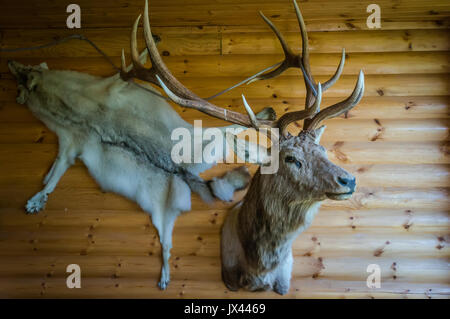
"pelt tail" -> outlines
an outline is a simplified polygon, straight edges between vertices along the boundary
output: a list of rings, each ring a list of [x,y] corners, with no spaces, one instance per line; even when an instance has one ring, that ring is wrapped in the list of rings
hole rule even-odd
[[[235,190],[236,191],[243,189],[247,187],[250,181],[251,177],[248,170],[246,166],[242,166],[225,173],[221,178],[214,178],[208,182],[209,187],[212,191],[215,197],[223,201],[232,201]]]
[[[200,196],[204,202],[211,203],[215,197],[216,198],[223,201],[232,201],[233,197],[235,191],[243,189],[249,184],[251,177],[246,166],[241,166],[226,173],[220,178],[215,177],[209,181],[205,181],[201,178],[193,174],[185,174],[184,179],[188,184],[192,191]]]
[[[205,181],[200,177],[194,174],[187,172],[186,172],[183,177],[184,181],[188,184],[191,190],[192,191],[200,196],[203,201],[207,203],[211,203],[213,201],[214,197],[214,196],[206,181]]]

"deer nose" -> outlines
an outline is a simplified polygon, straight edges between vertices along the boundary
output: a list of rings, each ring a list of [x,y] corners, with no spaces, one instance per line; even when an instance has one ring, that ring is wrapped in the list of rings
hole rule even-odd
[[[349,187],[352,190],[350,191],[354,191],[356,182],[355,178],[350,179],[348,178],[338,177],[338,183],[343,186]]]

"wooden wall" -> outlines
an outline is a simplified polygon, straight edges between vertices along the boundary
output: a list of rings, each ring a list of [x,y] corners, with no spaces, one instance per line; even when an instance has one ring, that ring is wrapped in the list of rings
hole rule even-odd
[[[323,141],[332,160],[357,176],[358,190],[351,200],[340,202],[326,201],[311,227],[294,242],[295,265],[289,297],[328,297],[447,298],[450,294],[449,246],[449,205],[448,96],[450,3],[445,0],[376,1],[381,7],[382,29],[370,31],[365,24],[369,1],[299,0],[309,31],[313,74],[321,81],[332,74],[338,64],[341,48],[346,47],[347,61],[341,80],[325,94],[322,105],[326,106],[348,95],[353,88],[359,67],[366,73],[366,91],[362,102],[344,118],[330,120]],[[203,298],[278,297],[275,293],[228,292],[220,279],[219,231],[229,205],[220,202],[208,207],[194,196],[192,211],[178,218],[174,232],[171,263],[172,281],[165,292],[156,288],[161,264],[159,240],[149,218],[133,203],[115,194],[103,193],[79,161],[66,173],[50,198],[44,212],[28,217],[24,211],[25,202],[41,188],[43,178],[57,154],[56,137],[24,107],[15,103],[16,85],[6,68],[6,59],[13,58],[23,63],[36,64],[46,60],[50,68],[76,70],[99,75],[112,75],[112,68],[86,43],[73,42],[37,51],[0,54],[0,297],[86,297]],[[183,83],[201,96],[208,96],[281,59],[281,48],[258,14],[260,9],[284,31],[289,43],[298,51],[301,44],[292,4],[287,0],[150,0],[152,30],[163,39],[158,46],[168,66]],[[6,48],[39,45],[68,34],[82,33],[95,42],[118,64],[121,47],[128,50],[130,28],[135,18],[143,9],[143,0],[75,1],[82,7],[82,30],[68,30],[65,26],[67,1],[12,1],[0,0],[0,45]],[[216,104],[243,112],[240,94],[244,92],[256,110],[272,105],[279,114],[303,107],[304,84],[297,71],[289,71],[279,78],[238,88],[215,100]],[[79,264],[82,270],[82,289],[66,289],[66,265]],[[383,282],[380,289],[369,289],[366,285],[368,264],[380,264]],[[178,109],[186,120],[202,119],[209,125],[223,125],[221,121],[209,118],[195,111]],[[231,167],[222,165],[207,172],[204,177],[216,176]]]

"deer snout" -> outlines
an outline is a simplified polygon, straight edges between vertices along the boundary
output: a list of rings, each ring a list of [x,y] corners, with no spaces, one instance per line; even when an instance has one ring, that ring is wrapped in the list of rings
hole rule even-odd
[[[350,198],[353,194],[355,190],[356,186],[356,181],[355,177],[343,170],[341,170],[340,174],[336,174],[333,179],[334,181],[334,186],[333,190],[325,193],[325,194],[329,199],[338,200],[344,200]]]
[[[340,185],[344,186],[349,188],[349,192],[354,192],[355,190],[356,185],[356,181],[355,177],[350,178],[344,177],[338,177],[337,180]]]

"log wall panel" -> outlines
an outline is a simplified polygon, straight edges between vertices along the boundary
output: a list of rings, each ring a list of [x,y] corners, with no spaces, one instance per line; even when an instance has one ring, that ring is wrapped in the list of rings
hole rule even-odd
[[[449,117],[448,108],[449,100],[447,96],[396,96],[394,97],[384,96],[382,97],[366,97],[358,104],[358,108],[353,109],[341,118],[356,119],[400,119],[404,120],[415,119],[445,119]],[[39,123],[39,121],[28,111],[26,107],[18,107],[14,101],[9,100],[0,102],[0,123]],[[304,99],[300,98],[272,98],[246,98],[257,112],[267,106],[273,107],[278,114],[300,107],[304,104]],[[241,98],[230,99],[215,99],[216,104],[241,112],[245,112]],[[179,112],[183,113],[184,118],[192,123],[194,119],[209,119],[207,117],[194,110],[186,109],[174,106]],[[324,105],[331,105],[339,101],[339,98],[330,98],[324,97],[322,101]],[[222,121],[214,119],[210,119],[207,125],[225,125],[226,123]]]
[[[339,118],[326,121],[327,129],[322,140],[331,160],[354,174],[358,183],[357,193],[349,200],[341,202],[325,201],[311,227],[294,242],[294,267],[289,298],[448,298],[450,294],[449,245],[449,111],[449,48],[450,6],[445,0],[394,2],[390,0],[377,1],[382,9],[382,29],[373,31],[366,27],[366,4],[358,1],[311,0],[299,3],[309,31],[312,70],[316,79],[322,82],[334,73],[342,47],[346,47],[347,59],[341,80],[324,94],[322,106],[331,105],[351,93],[360,67],[366,74],[366,94],[357,107]],[[114,70],[86,43],[73,41],[54,47],[33,51],[0,54],[0,297],[35,297],[240,298],[275,298],[275,293],[228,292],[220,279],[220,228],[231,204],[218,202],[208,206],[192,195],[192,211],[179,217],[174,230],[171,264],[172,280],[166,292],[156,287],[160,269],[160,244],[150,218],[134,203],[118,195],[102,192],[80,161],[69,169],[50,198],[45,211],[33,216],[25,216],[23,207],[27,199],[41,188],[42,181],[57,153],[57,137],[15,101],[16,85],[6,66],[6,59],[15,59],[27,65],[46,61],[51,69],[69,69],[101,76],[114,75]],[[261,9],[286,35],[287,40],[298,53],[301,42],[295,15],[290,4],[284,0],[150,0],[150,15],[154,33],[162,37],[158,47],[170,69],[183,83],[201,96],[209,96],[282,59],[281,47],[257,13]],[[39,45],[73,33],[82,33],[92,40],[119,64],[121,48],[128,52],[130,27],[143,4],[142,0],[78,1],[82,9],[82,30],[66,30],[65,4],[52,1],[1,1],[0,26],[0,47],[5,48]],[[214,100],[217,105],[243,112],[240,96],[243,92],[256,111],[271,105],[279,114],[303,107],[305,88],[298,70],[290,70],[279,78],[238,88]],[[65,266],[77,262],[83,270],[83,289],[66,289]],[[221,126],[226,124],[196,111],[174,106],[187,121],[203,120],[205,126]],[[367,264],[381,265],[382,289],[370,289],[366,287]],[[202,174],[206,179],[219,175],[238,164],[222,164]],[[234,204],[246,194],[244,190],[236,194]],[[292,134],[298,132],[301,126],[291,125]],[[141,33],[138,45],[143,48]],[[252,174],[257,167],[249,165]]]
[[[437,51],[447,51],[449,47],[447,30],[408,30],[333,32],[309,32],[311,53],[340,53],[344,46],[347,53],[355,53],[368,52],[372,53],[416,51],[420,52]],[[270,31],[253,33],[221,33],[219,28],[210,28],[205,32],[192,33],[189,28],[180,34],[165,33],[153,31],[161,37],[160,51],[169,56],[232,54],[282,54],[281,47],[278,43],[276,38]],[[24,29],[3,31],[2,48],[13,48],[20,47],[25,42],[30,46],[36,46],[74,33],[68,31],[35,29],[31,30]],[[129,48],[130,31],[128,27],[110,30],[106,29],[86,29],[83,34],[96,43],[102,43],[101,47],[107,55],[120,56],[122,48]],[[80,44],[78,39],[52,47],[40,49],[40,56],[47,57],[98,57],[97,51],[85,43]],[[286,40],[293,50],[297,51],[301,50],[301,39],[298,31],[286,33]],[[36,53],[32,51],[23,51],[13,53],[5,52],[2,57],[35,57]],[[141,48],[144,43],[142,36],[138,41]],[[114,39],[107,35],[112,31],[115,35]]]
[[[446,119],[434,119],[426,120],[418,119],[406,121],[402,120],[361,120],[332,119],[327,122],[328,132],[322,138],[322,142],[339,141],[408,141],[446,141],[448,137],[448,125],[449,121]],[[57,144],[57,137],[47,128],[41,123],[13,123],[0,129],[0,143],[7,144],[49,143],[53,144]],[[301,129],[297,128],[291,132],[297,132]],[[329,132],[332,131],[332,136]]]
[[[422,74],[449,73],[448,65],[449,59],[448,54],[444,51],[439,52],[400,52],[378,53],[347,53],[347,58],[343,74],[357,74],[363,64],[365,74]],[[235,77],[244,74],[253,74],[269,65],[282,60],[282,55],[276,54],[272,55],[266,54],[258,55],[243,54],[239,55],[212,55],[206,59],[201,55],[169,56],[164,59],[174,75],[184,80],[194,77],[209,77],[224,76]],[[58,58],[48,57],[44,55],[38,58],[34,57],[24,57],[20,59],[23,64],[35,65],[45,61],[51,69],[63,69],[70,65],[73,70],[106,76],[112,74],[110,65],[101,57]],[[319,75],[333,75],[340,59],[341,54],[318,53],[310,56],[312,73]],[[4,74],[4,78],[12,78],[5,63],[0,68],[0,73]],[[300,74],[298,70],[287,70],[283,75],[295,76]],[[120,65],[120,57],[111,57],[115,64]],[[127,54],[128,62],[130,60]]]
[[[403,74],[401,75],[370,75],[366,76],[365,96],[403,96],[407,95],[422,96],[445,96],[448,92],[449,75],[445,74],[440,74],[410,75]],[[252,98],[291,97],[300,97],[305,96],[306,90],[303,84],[303,80],[297,76],[285,76],[273,80],[270,84],[259,82],[254,83],[254,85],[243,88],[237,88],[222,95],[223,98],[240,98],[243,93]],[[197,92],[199,96],[207,97],[212,95],[243,80],[244,78],[215,77],[206,79],[199,77],[184,81],[186,86],[190,89]],[[342,75],[339,82],[327,90],[327,96],[332,97],[344,97],[350,95],[355,84],[357,75]],[[0,84],[2,88],[0,92],[0,101],[9,101],[14,100],[17,92],[16,85],[13,80],[0,80]],[[325,81],[330,77],[318,76],[314,79],[318,81]],[[213,85],[205,87],[205,80]]]
[[[295,14],[285,1],[280,0],[267,2],[255,1],[240,1],[236,0],[226,1],[166,1],[162,0],[152,2],[150,16],[155,26],[192,26],[215,25],[248,26],[261,25],[261,20],[257,12],[261,9],[276,22],[292,25],[296,25]],[[362,23],[367,17],[366,9],[367,5],[363,2],[347,1],[326,1],[316,0],[302,3],[302,9],[307,24],[319,25],[324,22],[329,26],[333,21],[334,27],[339,24],[342,28],[351,29],[357,27],[368,28]],[[47,5],[41,1],[35,0],[31,1],[21,0],[12,4],[5,1],[1,4],[7,9],[9,14],[2,17],[2,21],[6,28],[16,28],[25,26],[22,22],[25,15],[27,16],[27,28],[45,27],[54,28],[63,28],[67,16],[65,12],[65,4],[51,2]],[[398,26],[405,22],[430,21],[434,22],[427,27],[439,27],[446,22],[449,12],[448,6],[444,0],[421,2],[416,0],[392,4],[392,0],[384,0],[377,3],[383,8],[383,22]],[[88,0],[84,0],[77,3],[85,9],[85,17],[83,23],[84,27],[98,27],[129,26],[129,21],[135,19],[136,13],[142,10],[142,1],[138,0],[128,1],[124,0],[92,3]],[[40,15],[34,14],[39,10]]]

